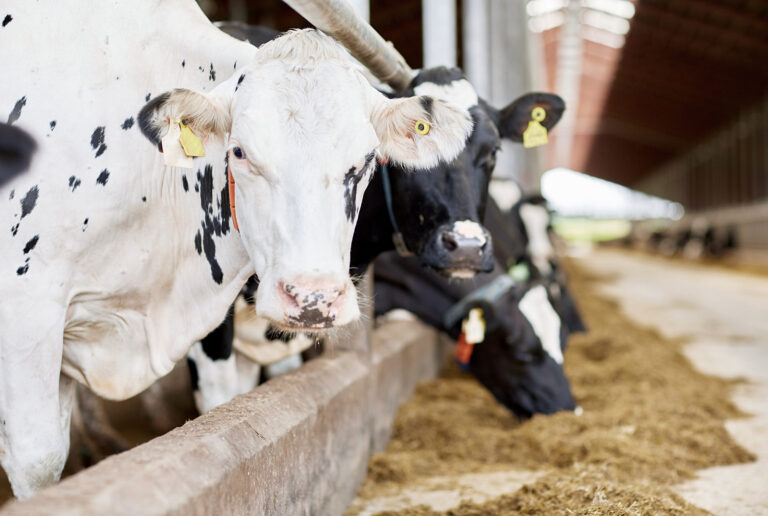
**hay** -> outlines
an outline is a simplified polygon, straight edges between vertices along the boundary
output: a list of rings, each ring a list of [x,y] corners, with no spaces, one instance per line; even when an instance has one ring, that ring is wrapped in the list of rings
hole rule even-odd
[[[401,408],[394,423],[392,440],[385,453],[375,455],[369,463],[369,475],[359,494],[359,501],[385,496],[429,476],[511,469],[546,470],[543,478],[521,489],[482,504],[465,502],[459,507],[441,514],[423,506],[383,514],[413,515],[548,514],[688,514],[705,513],[673,494],[669,486],[692,477],[697,469],[755,460],[751,454],[733,441],[723,426],[724,420],[743,416],[728,399],[731,382],[695,371],[679,351],[683,342],[666,340],[655,331],[634,324],[622,315],[615,303],[595,294],[596,279],[571,266],[571,283],[591,333],[573,336],[566,354],[566,369],[576,400],[584,411],[581,417],[569,412],[535,417],[521,424],[480,385],[451,365],[440,379],[420,384],[411,400]]]

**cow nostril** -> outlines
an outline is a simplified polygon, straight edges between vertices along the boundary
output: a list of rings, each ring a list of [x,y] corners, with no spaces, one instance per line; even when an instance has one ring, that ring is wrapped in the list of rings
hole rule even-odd
[[[441,236],[442,245],[450,252],[456,250],[458,246],[456,240],[451,232],[443,232]]]

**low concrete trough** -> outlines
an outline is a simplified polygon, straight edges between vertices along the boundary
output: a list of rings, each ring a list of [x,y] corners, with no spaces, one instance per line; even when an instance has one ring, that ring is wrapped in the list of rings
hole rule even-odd
[[[341,514],[353,499],[364,478],[370,455],[386,446],[397,407],[409,397],[416,383],[436,376],[447,351],[445,344],[434,330],[414,321],[395,321],[374,331],[369,343],[364,332],[358,332],[355,339],[283,377],[277,378],[162,436],[126,452],[110,458],[43,491],[30,500],[9,502],[0,512],[0,516],[23,515],[62,515],[279,514]]]

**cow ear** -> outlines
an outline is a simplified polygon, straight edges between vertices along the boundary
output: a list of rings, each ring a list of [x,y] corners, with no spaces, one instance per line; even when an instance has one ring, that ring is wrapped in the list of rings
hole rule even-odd
[[[433,97],[422,96],[394,99],[386,99],[382,95],[372,110],[371,120],[380,143],[379,152],[384,157],[408,168],[430,169],[434,167],[441,161],[451,161],[463,150],[474,125],[468,111]]]
[[[540,123],[549,131],[555,126],[562,116],[565,109],[565,104],[562,98],[554,94],[534,92],[521,96],[499,112],[498,127],[502,137],[518,142],[523,141],[523,134],[532,118],[532,112],[534,108],[539,107],[544,108],[546,115]]]
[[[182,121],[187,125],[196,136],[204,141],[211,136],[222,138],[231,130],[231,117],[228,110],[220,100],[209,95],[186,89],[174,89],[151,100],[143,107],[138,116],[138,120],[141,131],[152,143],[159,146],[163,137],[167,132],[171,124],[176,124]]]

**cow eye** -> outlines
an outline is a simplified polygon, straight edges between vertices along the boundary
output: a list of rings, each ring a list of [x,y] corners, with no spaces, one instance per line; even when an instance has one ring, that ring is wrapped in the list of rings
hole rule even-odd
[[[234,147],[232,150],[233,155],[238,159],[244,159],[245,157],[245,153],[243,149],[239,147]]]

